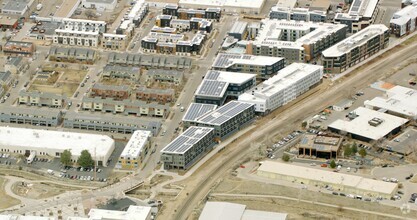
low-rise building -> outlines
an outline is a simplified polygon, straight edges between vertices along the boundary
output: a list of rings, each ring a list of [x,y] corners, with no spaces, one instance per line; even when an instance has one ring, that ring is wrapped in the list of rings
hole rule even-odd
[[[273,77],[263,82],[254,88],[239,96],[238,100],[244,102],[255,104],[255,111],[262,114],[266,114],[294,100],[314,86],[321,82],[323,75],[323,66],[299,63],[293,63],[280,71]]]
[[[152,213],[151,211],[152,207],[146,206],[136,206],[132,205],[125,211],[108,210],[98,209],[91,209],[89,213],[87,218],[75,217],[71,217],[67,219],[69,220],[91,220],[102,219],[123,220],[151,220],[152,218]]]
[[[379,51],[387,47],[389,43],[389,29],[385,25],[381,24],[374,24],[376,25],[371,25],[356,33],[342,41],[327,49],[322,52],[322,58],[324,70],[324,73],[340,73],[368,58]]]
[[[64,62],[78,62],[82,63],[93,64],[99,55],[98,54],[95,50],[91,49],[83,48],[78,48],[70,47],[72,48],[58,47],[51,47],[50,51],[49,52],[49,60],[53,61]]]
[[[347,25],[349,33],[355,33],[365,28],[374,23],[375,20],[379,11],[379,5],[378,7],[379,0],[353,0],[350,8],[347,13],[338,13],[335,15],[334,22]]]
[[[31,57],[35,51],[35,47],[33,43],[29,42],[17,41],[7,41],[2,48],[5,55],[14,57],[17,56]]]
[[[269,16],[270,19],[287,20],[305,21],[307,22],[311,21],[312,22],[326,22],[327,16],[327,15],[326,11],[314,10],[313,10],[306,8],[296,8],[276,7],[272,7]]]
[[[192,126],[185,131],[176,138],[161,150],[161,160],[163,163],[165,169],[181,169],[185,170],[189,168],[208,152],[211,150],[215,143],[214,140],[214,128],[200,127]]]
[[[145,158],[149,151],[151,146],[151,141],[150,139],[152,135],[150,131],[140,130],[136,130],[132,135],[121,154],[119,157],[118,163],[116,164],[116,168],[129,169],[135,169],[142,166],[144,162]]]
[[[1,71],[0,74],[0,86],[5,87],[10,87],[13,82],[14,82],[15,78],[15,76],[9,71],[4,71],[6,72]]]
[[[3,69],[7,72],[8,71],[12,73],[13,74],[18,74],[22,73],[28,69],[29,67],[29,63],[27,59],[22,57],[12,57],[8,58],[4,68],[6,69]]]
[[[30,92],[23,89],[19,92],[18,103],[18,104],[23,105],[29,105],[42,107],[43,106],[55,108],[59,108],[63,107],[66,99],[66,95],[60,95],[52,93],[50,93],[35,91]]]
[[[169,70],[159,69],[150,69],[152,70],[148,70],[146,74],[146,81],[148,82],[152,81],[161,82],[165,82],[172,83],[176,85],[181,85],[183,81],[184,76],[184,72],[182,71]]]
[[[91,9],[95,9],[99,11],[113,11],[115,8],[117,4],[117,0],[82,0],[82,7]]]
[[[247,209],[246,205],[239,204],[235,203],[223,202],[218,202],[208,201],[205,205],[198,220],[222,220],[226,219],[245,220],[250,220],[254,219],[261,220],[287,220],[287,214],[283,213],[270,212],[264,211],[253,210]]]
[[[345,110],[352,106],[354,101],[351,99],[344,99],[340,101],[339,102],[332,106],[332,108],[334,111],[338,111],[340,112]]]
[[[240,21],[239,21],[235,23],[234,24],[230,30],[228,31],[228,35],[233,37],[239,40],[244,40],[247,34],[247,30],[248,22]]]
[[[191,126],[196,126],[197,124],[197,119],[205,114],[215,110],[217,107],[217,105],[212,104],[192,103],[191,103],[186,112],[184,115],[182,120],[184,129],[186,129],[190,127]]]
[[[108,58],[108,62],[111,64],[127,65],[138,66],[142,66],[151,69],[156,68],[156,69],[160,68],[169,69],[187,69],[191,68],[192,60],[189,58],[181,57],[177,57],[158,55],[146,55],[140,54],[118,53],[113,53],[115,52],[109,54]]]
[[[337,159],[339,153],[341,148],[340,147],[343,139],[337,136],[329,136],[309,134],[304,134],[301,138],[300,142],[298,146],[298,152],[299,156],[303,157],[318,158],[333,159]]]
[[[102,75],[103,78],[117,78],[128,79],[136,81],[138,81],[140,77],[140,68],[138,67],[125,66],[117,65],[106,65],[103,70]]]
[[[62,112],[57,109],[48,109],[48,111],[36,108],[12,107],[1,106],[3,107],[0,110],[0,122],[7,123],[26,124],[40,126],[55,127],[61,124],[62,120]]]
[[[135,26],[138,27],[145,17],[149,10],[149,4],[144,0],[139,0],[137,1],[136,1],[126,18],[131,21],[132,21]]]
[[[168,15],[180,18],[181,19],[187,19],[189,20],[193,18],[204,18],[210,20],[219,21],[221,17],[221,9],[219,8],[215,8],[197,9],[192,9],[182,8],[175,4],[167,4],[163,7],[162,11],[163,15]]]
[[[95,84],[94,84],[91,90],[90,95],[92,97],[111,98],[123,100],[124,99],[128,99],[130,96],[130,90],[128,86],[124,85],[119,86],[113,85],[108,85],[97,83]]]
[[[164,104],[169,103],[174,101],[175,97],[175,90],[173,89],[155,89],[143,87],[139,87],[134,91],[136,95],[136,99],[148,102],[156,102]]]
[[[55,34],[53,36],[53,43],[60,44],[76,46],[97,47],[99,46],[100,38],[100,34],[105,33],[107,27],[106,22],[102,21],[98,21],[78,19],[63,18],[60,26],[55,30]]]
[[[4,2],[3,0],[0,10],[1,13],[7,15],[27,16],[28,15],[31,8],[33,8],[32,5],[34,4],[35,0],[5,0]]]
[[[415,31],[417,27],[417,5],[410,5],[403,8],[399,11],[395,13],[390,21],[390,32],[396,36],[397,37],[401,37]]]
[[[119,50],[125,50],[129,42],[129,38],[127,35],[123,34],[119,34],[103,33],[102,39],[101,40],[101,44],[102,48],[106,49]]]
[[[33,215],[27,215],[9,214],[1,214],[0,217],[0,219],[5,220],[39,220],[55,220],[55,218],[53,217],[35,216]]]

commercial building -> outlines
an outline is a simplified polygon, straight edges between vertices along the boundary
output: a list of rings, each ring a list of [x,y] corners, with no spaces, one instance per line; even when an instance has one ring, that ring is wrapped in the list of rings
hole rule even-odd
[[[184,115],[182,120],[184,129],[187,129],[188,127],[197,125],[197,119],[202,116],[209,112],[210,112],[214,111],[217,107],[217,105],[212,104],[192,103],[191,103],[186,112]]]
[[[214,21],[219,21],[221,16],[221,9],[216,7],[217,8],[206,8],[205,10],[198,8],[200,9],[192,9],[180,8],[178,5],[174,4],[166,4],[163,8],[163,12],[162,10],[163,15],[167,15],[179,18],[180,19],[186,19],[190,20],[192,18],[203,18]]]
[[[2,2],[2,6],[0,12],[3,14],[8,15],[12,15],[25,16],[29,14],[30,9],[35,1],[36,0],[6,0]]]
[[[275,74],[280,70],[284,68],[285,64],[285,59],[277,57],[257,56],[243,54],[223,53],[219,53],[216,58],[212,65],[212,69],[215,70],[226,71],[230,72],[253,73],[257,74],[259,78],[264,79],[269,78]]]
[[[192,166],[195,163],[209,151],[211,150],[215,143],[214,140],[214,128],[200,127],[192,126],[185,131],[176,138],[161,150],[161,160],[163,163],[165,169],[181,169],[185,170]]]
[[[232,99],[237,99],[238,96],[256,85],[256,74],[241,73],[233,72],[225,72],[221,71],[209,70],[206,74],[203,80],[197,89],[195,93],[194,99],[196,103],[214,104],[219,106],[223,105],[227,98]]]
[[[3,51],[6,56],[14,56],[12,57],[18,56],[31,57],[35,51],[35,47],[33,43],[29,42],[17,41],[7,41],[3,46]]]
[[[322,52],[322,58],[324,70],[324,73],[340,73],[368,58],[379,51],[387,47],[389,43],[389,29],[385,25],[381,24],[377,24],[375,25],[371,25],[347,38],[346,39],[327,49]]]
[[[200,8],[209,8],[211,7],[216,8],[220,8],[222,11],[227,12],[232,12],[241,13],[243,12],[248,13],[252,13],[256,14],[260,13],[264,5],[265,1],[266,0],[225,0],[221,1],[211,0],[203,0],[199,1],[189,0],[179,0],[179,5],[182,7],[199,9]]]
[[[117,0],[82,0],[82,7],[92,9],[96,9],[99,11],[113,11],[115,8],[117,4]]]
[[[316,10],[325,12],[331,9],[331,1],[329,0],[298,0],[297,2],[297,6],[301,8],[308,8],[311,10]]]
[[[353,0],[353,1],[349,10],[348,13],[337,13],[334,19],[335,23],[346,24],[350,33],[355,33],[365,28],[374,23],[374,22],[379,10],[378,4],[380,0]]]
[[[175,90],[173,89],[157,89],[147,88],[142,86],[135,89],[136,99],[148,102],[157,102],[163,104],[169,103],[174,101],[175,97]]]
[[[352,106],[354,102],[352,99],[344,99],[340,101],[339,102],[332,106],[332,108],[334,111],[338,111],[340,112],[345,110]]]
[[[239,40],[244,40],[246,36],[247,32],[247,30],[248,22],[241,21],[237,21],[228,32],[228,35],[233,37]]]
[[[297,8],[277,7],[272,7],[269,16],[270,19],[285,20],[305,21],[306,22],[326,22],[327,16],[327,15],[326,11],[314,10],[313,10],[306,8]]]
[[[301,137],[300,142],[297,147],[298,147],[298,153],[300,157],[320,158],[331,159],[337,159],[339,153],[341,148],[340,147],[343,139],[337,136],[329,136],[310,134],[306,134]]]
[[[360,176],[347,174],[309,167],[269,161],[264,161],[257,171],[258,176],[274,179],[300,183],[313,186],[318,186],[323,187],[327,185],[332,187],[334,191],[338,191],[351,194],[367,196],[376,198],[380,196],[384,198],[389,199],[395,194],[398,188],[398,184],[396,183],[385,182],[380,180],[376,180]]]
[[[0,26],[1,30],[9,29],[12,30],[17,28],[19,23],[17,18],[13,18],[6,16],[1,16],[0,19]]]
[[[417,5],[410,5],[403,8],[399,11],[394,13],[392,18],[390,21],[390,32],[396,36],[397,37],[401,37],[415,31],[417,26]]]
[[[130,205],[128,209],[126,211],[110,210],[100,209],[96,209],[94,208],[89,211],[88,216],[89,217],[68,217],[68,219],[66,220],[96,220],[100,219],[123,220],[151,220],[152,218],[152,213],[151,211],[152,207],[148,206],[140,206]],[[38,220],[42,220],[44,219],[40,219]]]
[[[364,103],[365,107],[381,112],[382,111],[389,114],[406,118],[414,120],[417,120],[417,90],[404,87],[400,86],[396,86],[388,90],[387,90],[383,97],[376,97],[371,100],[366,100]]]
[[[33,91],[30,92],[24,89],[19,92],[18,103],[20,105],[26,105],[37,106],[42,107],[42,106],[55,108],[59,108],[63,107],[66,99],[66,96],[52,93]]]
[[[254,210],[247,209],[245,205],[235,203],[223,202],[214,202],[208,201],[205,205],[202,212],[199,217],[199,220],[222,220],[226,219],[231,220],[255,220],[253,219],[260,220],[287,220],[287,214],[283,213],[270,212]]]
[[[150,131],[140,130],[136,130],[132,135],[118,159],[118,163],[116,164],[116,168],[129,169],[134,169],[142,166],[144,161],[145,157],[150,149],[151,143],[150,139],[152,135]]]
[[[169,70],[157,69],[150,69],[152,70],[148,70],[146,74],[146,82],[154,81],[159,82],[165,82],[172,83],[176,85],[181,85],[183,81],[184,76],[184,72],[182,71]]]
[[[9,58],[8,58],[6,63],[4,67],[4,69],[6,72],[10,72],[13,74],[18,74],[22,73],[28,69],[29,67],[29,63],[27,59],[22,57],[11,57]]]
[[[348,119],[339,119],[332,123],[328,125],[330,131],[342,134],[351,136],[352,138],[367,142],[376,141],[389,136],[397,134],[401,130],[402,126],[408,122],[408,119],[406,119],[391,115],[378,111],[362,107],[359,107],[348,114]]]
[[[280,71],[273,77],[267,80],[250,90],[239,96],[238,100],[244,102],[255,104],[255,111],[262,114],[266,114],[290,102],[309,90],[311,88],[317,84],[320,83],[323,75],[323,67],[316,65],[297,63],[293,63]]]
[[[29,37],[34,39],[45,40],[53,40],[53,35],[55,34],[55,30],[58,29],[61,23],[52,19],[48,18],[50,20],[46,20],[36,17],[35,22],[37,22],[35,27],[34,25],[30,30]],[[40,19],[38,20],[36,20],[36,19]]]
[[[240,129],[251,122],[255,116],[255,110],[253,104],[236,101],[231,101],[213,111],[207,113],[197,119],[197,125],[201,127],[210,127],[214,128],[214,136],[218,139],[224,139]]]
[[[332,46],[338,42],[346,38],[347,25],[317,22],[310,22],[287,20],[263,19],[260,29],[257,36],[254,41],[250,41],[246,43],[246,52],[249,54],[277,57],[284,57],[288,63],[297,62],[308,62],[316,58],[320,57],[322,51]]]
[[[130,39],[127,35],[123,34],[119,34],[103,33],[103,35],[101,41],[101,47],[105,49],[118,50],[125,50],[129,42],[129,38]]]
[[[39,126],[55,127],[61,124],[62,120],[62,112],[57,109],[48,109],[48,111],[36,108],[12,107],[1,106],[3,107],[0,110],[0,122],[6,123],[27,124]]]
[[[67,112],[64,117],[63,127],[66,128],[78,129],[99,131],[126,134],[131,134],[137,130],[146,130],[151,131],[154,136],[158,133],[161,127],[161,121],[154,119],[147,119],[142,117],[140,118],[133,116],[121,116],[103,117],[102,113],[72,112]]]
[[[276,3],[276,7],[285,8],[291,8],[289,9],[295,8],[297,4],[297,0],[278,0],[277,5]]]
[[[32,151],[35,151],[39,155],[46,155],[55,157],[59,157],[66,150],[70,150],[72,155],[71,160],[75,163],[83,150],[88,150],[98,165],[106,166],[107,162],[115,147],[115,141],[108,136],[92,134],[67,132],[44,130],[7,127],[0,127],[0,151],[5,152],[10,152],[22,154],[28,154]]]
[[[134,81],[138,81],[140,77],[140,68],[138,67],[125,66],[117,65],[106,65],[103,70],[102,75],[103,78],[114,78],[129,79]]]
[[[191,68],[192,60],[188,58],[182,57],[177,57],[158,55],[146,55],[140,54],[118,53],[110,53],[108,57],[108,63],[111,64],[127,65],[138,66],[142,66],[151,69],[155,68],[174,69],[186,69]]]
[[[130,90],[128,86],[124,85],[119,86],[113,85],[108,85],[96,83],[97,84],[94,84],[91,90],[90,95],[92,97],[111,98],[117,99],[118,100],[128,99],[130,96]]]
[[[82,63],[93,64],[99,55],[98,54],[95,50],[91,49],[83,48],[78,48],[70,47],[72,48],[58,47],[51,47],[50,51],[49,52],[49,60],[51,61],[66,62],[78,62]]]

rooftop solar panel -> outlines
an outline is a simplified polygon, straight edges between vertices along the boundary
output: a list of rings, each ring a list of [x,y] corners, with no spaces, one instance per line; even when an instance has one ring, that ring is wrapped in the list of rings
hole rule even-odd
[[[179,136],[170,143],[163,149],[160,151],[163,153],[167,153],[182,154],[188,151],[195,144],[207,135],[214,131],[214,128],[200,127],[193,126],[189,128]]]

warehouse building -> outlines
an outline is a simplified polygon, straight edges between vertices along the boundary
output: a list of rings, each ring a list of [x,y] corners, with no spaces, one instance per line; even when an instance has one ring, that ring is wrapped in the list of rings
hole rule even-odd
[[[337,13],[334,19],[335,23],[346,24],[350,33],[355,33],[365,28],[374,23],[376,17],[379,11],[379,7],[378,6],[379,0],[354,0],[351,4],[350,10],[346,13]]]
[[[269,78],[275,74],[280,70],[284,68],[285,64],[285,59],[278,57],[256,56],[244,54],[224,53],[219,53],[216,58],[212,65],[212,69],[215,70],[226,71],[230,72],[253,73],[257,74],[259,78],[264,79]]]
[[[246,36],[247,32],[247,30],[248,22],[241,21],[237,21],[232,27],[228,33],[228,35],[233,37],[239,40],[244,40]]]
[[[255,104],[255,111],[262,114],[266,114],[290,102],[309,90],[311,88],[321,82],[323,75],[323,67],[316,65],[297,63],[293,63],[282,70],[278,72],[278,74],[239,96],[238,100],[244,102]]]
[[[95,9],[99,11],[113,11],[115,8],[117,4],[117,0],[82,0],[82,7],[90,9]]]
[[[219,8],[223,11],[225,12],[244,13],[251,13],[256,14],[260,13],[264,5],[265,1],[266,0],[224,0],[220,1],[216,0],[203,0],[199,1],[191,0],[179,0],[179,5],[182,7],[199,9],[202,8]]]
[[[367,108],[372,109],[378,111],[382,111],[389,114],[401,117],[410,119],[417,120],[417,90],[404,87],[400,86],[396,86],[386,91],[384,97],[375,97],[374,99],[365,101],[364,104]]]
[[[3,0],[1,6],[0,11],[1,13],[7,15],[5,16],[13,15],[22,16],[24,17],[28,15],[30,10],[32,9],[35,1],[36,0]]]
[[[359,107],[348,114],[348,119],[339,119],[329,125],[328,126],[329,130],[333,132],[351,136],[353,138],[358,140],[367,142],[376,141],[396,134],[400,132],[402,128],[409,120],[370,109],[362,107]]]
[[[135,169],[142,166],[145,159],[145,157],[148,153],[151,147],[151,143],[150,139],[152,135],[150,131],[142,130],[136,130],[132,135],[121,154],[119,157],[118,163],[116,164],[116,168],[127,169]]]
[[[390,29],[391,33],[395,35],[397,37],[401,37],[415,31],[417,26],[417,5],[409,5],[399,11],[395,13],[390,21]]]
[[[255,116],[254,106],[253,104],[236,101],[232,101],[218,108],[213,111],[207,113],[197,119],[198,126],[205,127],[210,127],[214,128],[214,136],[218,139],[224,139],[238,131],[253,120]]]
[[[385,182],[380,180],[376,180],[359,176],[313,168],[289,164],[269,161],[264,161],[257,171],[258,176],[279,180],[301,183],[313,186],[325,187],[327,185],[332,187],[334,191],[338,191],[346,193],[351,193],[357,195],[361,195],[375,198],[380,196],[384,198],[389,199],[395,194],[398,189],[398,183]]]
[[[227,98],[233,99],[237,99],[238,96],[256,85],[256,74],[241,73],[233,72],[226,72],[213,70],[209,70],[206,74],[203,80],[197,89],[195,93],[194,99],[196,103],[214,104],[219,106],[223,105]]]
[[[127,208],[124,208],[121,210],[97,209],[95,208],[90,209],[89,214],[88,212],[88,217],[68,217],[67,220],[96,220],[100,219],[123,220],[152,220],[152,207],[148,206],[139,206],[131,205]],[[119,199],[118,205],[121,203]],[[38,220],[42,220],[44,219],[40,219]]]
[[[36,108],[12,107],[1,106],[3,107],[0,110],[0,122],[7,123],[26,124],[40,126],[55,127],[61,124],[62,120],[62,112],[57,109],[48,109],[48,111]]]
[[[136,66],[142,66],[151,69],[155,68],[174,69],[186,69],[191,68],[192,60],[188,58],[182,57],[178,57],[158,55],[131,54],[127,53],[116,53],[114,52],[109,54],[108,59],[109,64],[129,65]]]
[[[326,11],[316,11],[318,10],[309,11],[312,9],[304,8],[294,8],[272,7],[269,16],[270,19],[285,20],[290,20],[312,22],[326,22],[327,16],[327,15]]]
[[[214,111],[217,107],[217,105],[212,104],[192,103],[191,103],[186,112],[184,115],[182,120],[184,129],[187,129],[188,127],[197,125],[197,119],[202,116],[209,112],[210,112]]]
[[[164,169],[181,169],[185,170],[189,168],[194,164],[202,157],[211,150],[215,143],[214,140],[214,128],[200,127],[192,126],[185,131],[165,147],[161,151],[161,160],[164,164]]]
[[[253,210],[247,209],[245,205],[235,203],[223,202],[214,202],[208,201],[205,205],[201,214],[200,215],[199,220],[256,220],[287,220],[287,214],[283,213],[270,212],[264,211]]]
[[[337,159],[343,139],[337,136],[329,136],[309,134],[305,134],[301,139],[298,148],[298,153],[300,157],[320,158],[331,159]]]
[[[324,73],[340,73],[368,58],[379,51],[387,47],[389,43],[389,29],[385,25],[381,24],[375,24],[377,25],[372,25],[356,33],[342,41],[331,47],[327,49],[322,52],[322,58],[324,70]]]
[[[115,141],[108,136],[92,134],[67,132],[44,130],[7,127],[0,127],[0,152],[6,152],[24,154],[30,154],[31,151],[35,151],[37,155],[46,155],[56,157],[60,157],[64,150],[70,150],[72,154],[71,161],[76,162],[78,158],[83,150],[88,150],[95,161],[96,161],[97,165],[106,166],[106,164],[115,147]]]

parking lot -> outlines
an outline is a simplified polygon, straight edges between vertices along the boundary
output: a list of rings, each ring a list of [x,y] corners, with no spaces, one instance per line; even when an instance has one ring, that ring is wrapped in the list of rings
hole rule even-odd
[[[413,127],[409,127],[402,133],[394,138],[395,139],[385,141],[382,145],[382,147],[388,151],[393,152],[395,152],[405,156],[410,154],[414,152],[416,152],[417,134],[417,130],[412,128]]]
[[[414,81],[415,82],[417,78],[417,64],[411,64],[406,67],[398,71],[398,72],[387,79],[385,81],[393,84],[402,86],[414,89],[417,89],[417,87],[415,84],[414,86],[410,84],[410,81]]]

